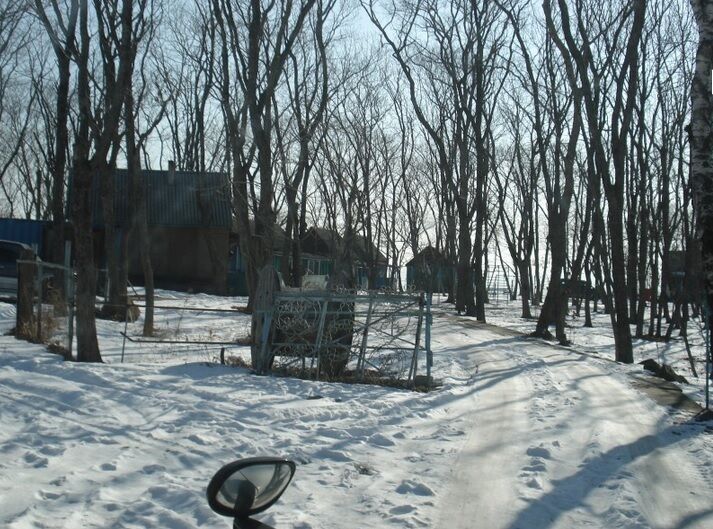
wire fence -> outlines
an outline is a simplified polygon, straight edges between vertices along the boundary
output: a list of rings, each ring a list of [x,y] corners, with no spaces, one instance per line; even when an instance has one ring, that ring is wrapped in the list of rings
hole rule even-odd
[[[153,328],[147,334],[144,327],[147,305],[141,292],[134,292],[125,303],[112,305],[101,294],[96,298],[97,330],[103,360],[110,363],[197,361],[232,363],[255,369],[316,379],[360,381],[414,387],[419,386],[430,387],[433,358],[430,347],[431,315],[431,298],[423,293],[396,294],[378,291],[357,292],[301,291],[277,292],[272,305],[266,310],[257,310],[251,315],[233,298],[190,296],[155,297],[153,307]],[[43,343],[67,358],[72,358],[74,334],[75,279],[72,268],[35,260],[18,260],[18,299],[16,334],[20,338]],[[263,332],[255,333],[255,320],[261,320]]]
[[[74,276],[72,268],[37,260],[17,260],[18,271],[16,325],[16,337],[34,342],[47,344],[50,349],[68,358],[71,354],[74,332]]]
[[[225,361],[226,357],[246,363],[249,358],[250,317],[243,307],[234,306],[228,307],[202,306],[194,300],[187,299],[182,303],[175,298],[166,300],[159,297],[155,301],[153,312],[154,320],[153,331],[148,335],[144,335],[144,319],[147,305],[139,298],[122,307],[126,312],[122,330],[118,333],[121,341],[105,339],[105,346],[102,354],[104,359],[110,362],[165,362],[178,360],[189,361]],[[116,325],[111,332],[116,336]]]

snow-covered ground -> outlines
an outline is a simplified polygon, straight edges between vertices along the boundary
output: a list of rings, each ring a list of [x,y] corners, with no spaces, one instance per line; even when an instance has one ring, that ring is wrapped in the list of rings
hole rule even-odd
[[[247,370],[220,366],[210,361],[215,352],[199,353],[197,363],[190,352],[140,357],[143,344],[128,342],[125,364],[114,362],[122,344],[123,324],[100,322],[100,345],[111,364],[85,365],[62,361],[38,346],[0,336],[0,528],[225,528],[231,523],[210,511],[204,489],[215,470],[233,459],[260,455],[286,456],[298,463],[295,479],[279,503],[259,518],[280,528],[493,528],[598,527],[713,528],[713,436],[707,429],[654,403],[631,386],[628,374],[633,368],[524,339],[438,311],[433,328],[434,370],[443,388],[427,394],[374,386],[335,384],[251,375]],[[192,329],[201,336],[209,330],[195,318],[216,318],[215,336],[239,335],[248,320],[234,312],[230,317],[185,311],[178,333]],[[238,298],[194,298],[195,306],[240,306]],[[0,304],[0,329],[13,327],[14,307]],[[129,326],[129,335],[139,335],[140,321]]]
[[[634,361],[637,363],[650,358],[661,364],[668,364],[687,379],[690,384],[678,384],[686,395],[700,404],[704,404],[705,374],[705,345],[703,332],[699,320],[690,321],[688,328],[689,342],[698,377],[693,375],[684,342],[676,329],[672,334],[672,339],[668,342],[659,342],[633,338]],[[592,328],[584,328],[584,309],[579,318],[571,309],[567,322],[568,338],[572,341],[574,349],[612,359],[614,358],[614,341],[610,317],[602,312],[592,313]],[[524,333],[530,333],[535,329],[536,320],[525,320],[521,318],[521,302],[501,301],[487,305],[486,319],[489,323]],[[539,307],[532,307],[533,317],[538,317]],[[632,337],[636,328],[632,325]],[[641,370],[638,364],[634,369]],[[664,322],[663,332],[667,327]]]
[[[126,326],[103,320],[97,320],[97,330],[104,361],[111,363],[121,363],[123,350],[125,362],[168,362],[205,361],[214,362],[218,360],[221,348],[225,347],[227,355],[249,357],[247,348],[227,344],[245,339],[250,333],[250,316],[241,312],[247,304],[247,297],[225,297],[206,294],[187,294],[163,290],[156,290],[154,337],[146,339],[142,338],[143,317]],[[136,303],[141,306],[145,302],[139,298]],[[183,344],[182,341],[204,342]],[[137,294],[142,295],[143,289],[137,289]],[[124,330],[128,338],[123,339]],[[228,312],[217,312],[224,309]]]

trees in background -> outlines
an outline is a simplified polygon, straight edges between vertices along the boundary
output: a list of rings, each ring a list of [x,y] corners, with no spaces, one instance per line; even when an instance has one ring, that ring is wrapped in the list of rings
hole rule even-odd
[[[583,298],[586,324],[602,301],[615,330],[618,360],[631,361],[631,328],[637,336],[667,337],[698,309],[676,287],[677,262],[694,267],[697,233],[707,233],[707,121],[700,118],[710,100],[705,73],[710,6],[703,0],[686,5],[655,0],[600,3],[587,0],[546,0],[541,11],[522,0],[471,0],[363,1],[357,13],[339,0],[214,0],[203,2],[96,0],[9,0],[0,9],[0,182],[7,213],[53,220],[51,260],[62,260],[65,213],[72,210],[83,321],[93,318],[92,238],[87,189],[101,186],[107,255],[112,287],[109,304],[126,305],[127,246],[131,237],[138,241],[148,291],[152,277],[140,169],[175,160],[180,170],[229,172],[235,221],[251,290],[261,266],[273,262],[277,251],[284,279],[298,286],[304,273],[301,242],[310,224],[330,228],[345,241],[339,261],[347,276],[358,256],[370,288],[376,285],[383,254],[394,269],[426,246],[434,246],[457,271],[450,296],[458,311],[486,321],[487,284],[500,269],[508,271],[508,288],[521,297],[523,318],[531,317],[531,305],[543,302],[534,334],[547,337],[553,324],[558,341],[568,343],[565,321],[569,299],[576,293]],[[124,164],[129,168],[132,230],[115,245],[113,169]],[[90,323],[80,330],[83,358],[99,359]],[[75,203],[67,209],[66,175],[72,167]],[[693,16],[699,25],[701,45],[693,50]],[[228,259],[211,249],[211,260],[225,267]],[[369,22],[351,27],[345,23],[358,17]],[[275,244],[278,226],[288,235]]]
[[[277,214],[275,210],[276,187],[274,165],[274,122],[280,110],[275,104],[275,96],[278,86],[284,77],[285,66],[298,40],[310,12],[317,3],[318,12],[324,13],[323,0],[287,0],[283,2],[212,0],[211,8],[212,22],[218,27],[219,47],[218,75],[219,99],[224,114],[227,145],[226,154],[232,174],[234,212],[240,241],[240,250],[247,263],[247,281],[251,304],[259,270],[265,265],[273,262],[274,239]],[[317,16],[317,23],[324,23],[323,17]]]
[[[498,97],[509,72],[512,39],[506,19],[494,4],[457,1],[443,3],[436,0],[408,4],[394,3],[377,7],[373,1],[362,3],[370,19],[386,42],[407,81],[410,100],[415,114],[436,149],[439,179],[448,199],[452,200],[457,217],[457,274],[456,309],[485,322],[486,272],[484,267],[486,228],[490,214],[486,197],[487,182],[491,175],[493,129]]]
[[[46,169],[51,176],[51,193],[48,199],[51,204],[52,224],[50,258],[55,262],[64,262],[65,187],[69,146],[70,84],[71,72],[70,67],[73,55],[76,51],[76,30],[79,12],[79,0],[73,0],[61,6],[57,0],[53,0],[47,5],[40,0],[35,0],[34,7],[36,15],[39,19],[51,45],[55,58],[57,71],[55,101],[53,114],[50,100],[44,107],[44,124],[47,140],[54,139],[54,145],[45,147],[47,165]],[[41,77],[37,83],[44,82]]]

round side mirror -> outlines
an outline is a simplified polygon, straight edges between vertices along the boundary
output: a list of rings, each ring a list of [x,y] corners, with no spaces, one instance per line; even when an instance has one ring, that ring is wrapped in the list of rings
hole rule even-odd
[[[226,516],[231,516],[237,519],[246,519],[269,508],[279,499],[289,484],[294,474],[296,468],[294,462],[278,458],[261,457],[245,459],[230,463],[221,468],[210,481],[207,490],[207,497],[210,507],[219,514]]]

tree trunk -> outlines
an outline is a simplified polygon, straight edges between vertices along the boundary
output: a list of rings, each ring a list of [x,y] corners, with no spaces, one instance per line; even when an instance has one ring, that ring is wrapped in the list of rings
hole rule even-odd
[[[75,160],[73,186],[73,213],[75,270],[77,275],[75,296],[76,308],[76,322],[77,360],[81,362],[102,362],[96,333],[95,310],[96,274],[93,251],[93,241],[91,221],[91,192],[94,169],[88,160]]]
[[[131,199],[131,230],[137,244],[144,279],[145,297],[143,337],[154,336],[154,304],[155,299],[154,286],[154,278],[151,257],[150,239],[148,229],[145,188],[141,176],[141,168],[136,135],[136,130],[133,93],[133,87],[131,82],[126,91],[125,104],[125,130],[126,151],[128,170],[128,189]]]
[[[460,224],[458,238],[458,264],[457,268],[458,280],[456,295],[456,311],[463,312],[468,316],[476,316],[474,298],[473,281],[471,265],[471,256],[472,250],[471,246],[470,219],[465,215],[459,215]]]
[[[67,124],[69,113],[69,91],[70,77],[69,58],[62,54],[58,54],[58,65],[59,75],[57,89],[56,120],[54,159],[52,166],[52,239],[50,243],[50,258],[54,263],[64,264],[65,234],[64,226],[65,220],[65,199],[64,195],[65,181],[66,155],[69,141]],[[64,284],[60,288],[64,288]]]
[[[713,114],[713,97],[711,83],[711,71],[713,67],[713,0],[691,0],[699,32],[699,41],[696,56],[696,63],[691,92],[691,116],[690,135],[691,177],[697,216],[697,222],[702,261],[703,274],[705,283],[705,295],[708,312],[708,331],[713,335],[713,147],[713,124],[710,119]]]
[[[520,289],[522,304],[522,310],[521,317],[525,319],[531,319],[532,315],[530,307],[530,292],[529,271],[529,267],[527,261],[522,261],[517,264],[519,272],[520,284]]]

